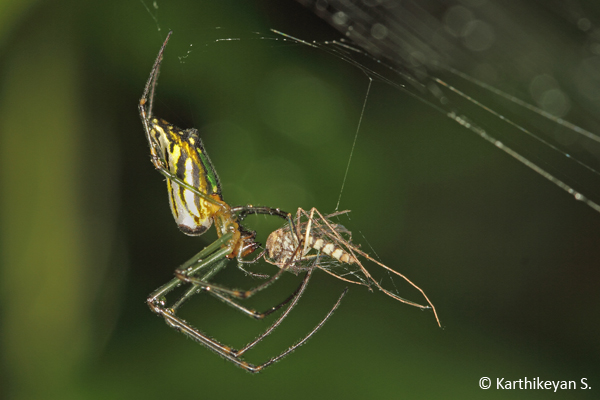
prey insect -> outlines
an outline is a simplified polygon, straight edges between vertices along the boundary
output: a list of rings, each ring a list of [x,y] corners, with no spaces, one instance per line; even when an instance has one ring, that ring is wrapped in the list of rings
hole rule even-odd
[[[249,206],[231,207],[223,200],[219,178],[206,152],[196,129],[182,129],[154,116],[152,112],[156,86],[164,51],[172,32],[169,32],[157,56],[138,106],[140,115],[150,149],[152,165],[166,178],[171,211],[181,231],[187,235],[198,236],[204,233],[214,224],[219,238],[178,268],[175,272],[176,277],[149,295],[147,302],[151,310],[164,318],[167,324],[210,349],[234,364],[250,372],[258,372],[278,361],[308,340],[328,320],[339,305],[346,292],[346,289],[321,322],[303,338],[280,354],[259,365],[249,364],[241,356],[269,335],[286,317],[302,296],[313,271],[309,268],[297,289],[285,300],[263,312],[257,312],[244,306],[239,300],[248,298],[269,286],[288,270],[292,263],[283,263],[278,271],[261,284],[247,290],[237,290],[214,284],[210,280],[230,262],[235,259],[239,264],[256,262],[263,255],[250,259],[245,259],[260,246],[255,240],[256,233],[243,227],[240,222],[248,214],[265,214],[281,218],[293,225],[290,215],[278,209]],[[177,315],[177,311],[189,298],[204,291],[254,319],[262,319],[280,309],[286,307],[279,317],[257,338],[237,350],[223,344],[199,330]],[[189,284],[189,288],[173,304],[167,305],[166,295],[183,284]]]
[[[333,223],[330,218],[343,214],[349,213],[349,209],[324,216],[315,207],[308,211],[298,208],[293,224],[289,223],[271,233],[267,239],[265,261],[297,273],[306,270],[310,270],[316,267],[333,276],[346,282],[362,285],[369,288],[373,286],[393,298],[403,303],[423,309],[432,309],[439,326],[441,326],[435,308],[422,289],[415,284],[402,274],[388,267],[379,261],[373,258],[352,243],[351,232],[342,225]],[[398,276],[407,282],[421,293],[430,306],[425,306],[403,298],[384,288],[373,277],[362,264],[358,256],[363,258],[377,265],[392,274]]]

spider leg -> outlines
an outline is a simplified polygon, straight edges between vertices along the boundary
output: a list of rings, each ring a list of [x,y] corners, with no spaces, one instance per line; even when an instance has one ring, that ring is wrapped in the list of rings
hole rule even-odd
[[[264,274],[260,274],[249,271],[244,268],[243,264],[249,263],[247,264],[252,264],[262,258],[265,253],[265,251],[264,251],[259,254],[259,256],[252,260],[249,260],[239,261],[237,265],[238,269],[239,269],[247,275],[257,278],[263,279],[267,279],[270,278],[270,275]]]
[[[224,235],[198,253],[184,264],[186,267],[195,263],[199,264],[194,269],[196,272],[201,269],[209,269],[202,278],[207,279],[213,276],[223,268],[227,263],[217,261],[224,260],[231,251],[228,247],[220,248],[231,239],[234,234],[230,233]],[[159,313],[156,309],[164,306],[164,296],[183,283],[180,279],[175,278],[166,284],[160,287],[156,290],[148,297],[147,302],[152,311]]]
[[[257,206],[248,205],[244,206],[238,206],[230,208],[234,212],[239,212],[239,220],[242,221],[249,215],[254,214],[263,214],[275,216],[278,216],[283,219],[289,220],[290,214],[277,208],[266,207],[262,206]]]
[[[211,294],[217,293],[212,291],[208,291],[204,288],[198,285],[193,285],[169,308],[175,313],[182,305],[186,301],[193,296],[202,292],[206,291]],[[216,261],[216,262],[225,264],[230,260],[226,258],[221,259]],[[216,265],[214,268],[219,270],[225,267],[225,265],[221,266]],[[175,280],[179,280],[181,282],[180,278],[175,278]]]
[[[264,318],[282,307],[292,300],[302,288],[302,283],[289,297],[279,304],[270,308],[263,312],[258,312],[243,306],[237,302],[225,293],[220,293],[220,290],[212,284],[209,289],[200,285],[195,284],[184,293],[169,309],[175,312],[186,301],[192,296],[201,292],[207,292],[211,295],[219,299],[225,303],[249,316],[259,320]],[[224,259],[217,261],[227,263],[230,260]],[[223,267],[214,267],[220,269]]]
[[[163,54],[167,44],[173,31],[169,31],[160,49],[157,57],[154,64],[147,82],[145,86],[144,91],[142,97],[140,101],[140,113],[146,116],[146,111],[145,106],[148,101],[148,97],[150,99],[147,112],[147,116],[149,119],[152,115],[152,108],[155,89],[161,63],[163,58]]]
[[[270,275],[264,274],[260,274],[256,273],[246,270],[243,266],[243,264],[253,264],[260,260],[262,258],[263,258],[266,253],[266,249],[264,249],[255,257],[251,259],[244,259],[240,257],[238,259],[237,267],[247,275],[263,279],[266,279],[270,277]]]
[[[260,274],[249,271],[242,267],[242,264],[238,263],[237,267],[248,276],[261,279],[266,279],[270,278],[270,275],[266,274]]]
[[[346,287],[332,308],[321,322],[315,326],[312,331],[308,333],[305,337],[295,344],[290,347],[279,355],[270,359],[270,360],[263,364],[257,367],[253,370],[248,370],[251,372],[259,372],[266,367],[275,363],[283,358],[305,343],[311,337],[322,327],[333,314],[340,304],[343,298],[346,294],[348,290]]]
[[[234,290],[208,282],[208,279],[222,269],[227,261],[224,257],[231,253],[228,246],[222,248],[209,258],[203,258],[225,244],[231,239],[232,235],[228,234],[222,237],[193,257],[175,271],[176,278],[160,288],[149,297],[148,302],[151,308],[155,306],[159,297],[163,296],[184,282],[194,285],[169,308],[174,312],[186,301],[194,295],[202,291],[206,291],[245,313],[258,319],[262,318],[280,308],[292,299],[293,295],[280,304],[263,313],[258,313],[236,303],[229,296],[241,299],[247,298],[271,285],[281,276],[285,268],[281,269],[267,281],[256,287],[246,291]],[[285,213],[278,209],[272,209],[265,207],[258,207],[246,206],[237,208],[237,210],[243,210],[247,213],[261,213],[288,218],[289,214]],[[254,262],[264,255],[264,250],[253,260],[238,259],[238,262]],[[204,274],[201,278],[194,276],[204,269],[211,264],[209,272]],[[213,266],[217,261],[221,261]]]
[[[241,349],[235,352],[236,356],[240,356],[247,351],[253,347],[271,333],[274,329],[278,327],[296,305],[303,294],[307,284],[314,270],[315,269],[310,269],[306,274],[301,284],[296,290],[286,301],[291,301],[290,305],[286,309],[268,329],[256,338],[256,339],[249,343]],[[283,304],[279,305],[280,308]]]
[[[251,373],[257,373],[261,371],[265,368],[277,362],[303,344],[321,328],[333,314],[340,304],[342,299],[347,292],[347,287],[342,293],[332,308],[322,320],[302,339],[277,356],[270,359],[265,363],[258,365],[251,364],[237,357],[233,349],[220,343],[204,334],[189,324],[184,320],[172,314],[166,309],[160,309],[159,312],[165,319],[169,325],[218,354],[227,360]],[[265,337],[261,335],[261,340]]]
[[[217,206],[223,206],[206,194],[184,182],[168,170],[166,161],[160,157],[157,147],[151,136],[153,131],[152,112],[156,86],[164,51],[173,31],[169,31],[153,65],[152,69],[146,84],[141,98],[138,104],[138,110],[144,129],[145,134],[150,147],[151,161],[157,170],[168,179],[173,181],[185,189],[189,190],[203,199]]]
[[[248,259],[238,258],[238,267],[247,273],[251,274],[253,274],[240,267],[240,264],[252,264],[256,262],[264,256],[266,252],[266,250],[263,250],[255,257],[251,259]]]
[[[222,294],[215,290],[207,290],[197,285],[192,286],[180,299],[169,308],[170,312],[174,314],[186,300],[192,296],[201,292],[207,292],[211,295],[221,300],[228,305],[255,319],[260,320],[278,310],[303,293],[307,278],[305,278],[294,292],[287,298],[279,304],[270,308],[263,312],[259,312],[250,309],[240,304],[226,295]],[[227,262],[229,260],[225,259],[221,261]],[[290,311],[286,311],[286,315]]]
[[[176,270],[175,274],[177,278],[184,282],[188,282],[201,287],[207,291],[216,290],[216,291],[225,293],[230,296],[240,299],[248,298],[271,285],[286,271],[293,267],[293,263],[283,266],[271,277],[265,282],[255,287],[245,291],[243,291],[226,288],[206,281],[206,276],[199,278],[193,276],[202,266],[191,267],[190,265],[194,263],[186,262],[186,263]],[[301,250],[301,246],[297,246],[294,254],[291,259],[296,259],[297,253]]]
[[[207,291],[211,291],[213,290],[224,293],[235,298],[241,299],[245,299],[250,297],[274,283],[287,269],[280,269],[265,282],[255,287],[244,291],[235,289],[230,289],[207,281],[204,277],[200,278],[194,277],[193,274],[197,271],[196,267],[184,269],[182,266],[176,270],[175,273],[176,278],[183,282],[191,283],[202,288]]]
[[[283,219],[285,219],[288,223],[292,232],[297,232],[296,225],[293,218],[291,214],[281,210],[278,208],[274,208],[248,205],[244,206],[240,206],[232,207],[231,211],[235,212],[239,212],[238,217],[241,223],[249,214],[265,214],[269,215],[278,216]],[[299,223],[299,216],[297,216],[298,220]]]
[[[249,316],[255,319],[259,320],[263,319],[267,316],[278,310],[285,305],[295,298],[298,293],[302,288],[303,283],[301,283],[299,287],[287,298],[278,305],[274,306],[263,312],[257,312],[244,306],[227,296],[214,291],[209,291],[209,295],[210,294],[226,303],[228,305],[234,308],[239,310]]]
[[[167,324],[180,332],[218,354],[227,360],[242,368],[252,372],[258,372],[257,367],[242,360],[237,358],[232,352],[230,347],[224,345],[204,334],[182,319],[173,314],[167,309],[161,307],[156,309],[156,313],[164,317]]]
[[[314,328],[301,340],[277,356],[260,365],[251,364],[239,358],[244,353],[260,342],[281,324],[298,302],[303,293],[315,268],[308,271],[299,287],[283,302],[262,313],[254,313],[218,292],[208,292],[223,300],[227,299],[227,303],[243,311],[248,311],[248,315],[263,317],[270,314],[291,301],[287,308],[268,329],[255,339],[239,350],[234,349],[221,343],[205,334],[177,315],[173,307],[166,308],[162,297],[166,294],[165,287],[170,287],[169,283],[155,292],[149,299],[153,311],[164,318],[167,324],[187,336],[208,348],[234,364],[252,373],[256,373],[280,360],[303,344],[322,327],[338,307],[347,291],[347,287],[332,308],[321,322]],[[171,289],[182,283],[174,278],[171,283],[175,282]],[[216,261],[217,266],[222,263],[223,259]],[[210,268],[207,274],[214,274]],[[195,292],[197,288],[190,289]],[[206,261],[208,264],[210,256]]]

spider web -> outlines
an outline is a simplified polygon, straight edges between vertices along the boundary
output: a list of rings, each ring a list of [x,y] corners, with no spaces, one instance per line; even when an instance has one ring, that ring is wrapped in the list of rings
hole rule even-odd
[[[307,32],[275,23],[259,31],[206,28],[191,35],[178,25],[166,56],[156,105],[164,109],[175,108],[167,93],[185,89],[169,82],[173,75],[188,79],[189,93],[203,93],[209,100],[196,109],[186,103],[180,113],[196,119],[180,125],[199,127],[206,147],[223,181],[225,200],[234,205],[249,203],[282,208],[293,213],[297,207],[316,207],[325,214],[349,208],[353,213],[332,219],[354,233],[351,242],[377,260],[406,275],[422,287],[437,308],[443,324],[453,331],[459,319],[487,333],[518,336],[525,343],[536,343],[541,354],[575,354],[566,364],[596,357],[572,345],[580,340],[593,343],[594,330],[585,329],[589,316],[597,314],[597,228],[594,224],[599,196],[597,122],[600,54],[595,6],[581,6],[577,3],[489,2],[402,2],[404,13],[368,14],[379,7],[391,6],[392,2],[361,1],[359,9],[322,8],[323,2],[309,3],[325,20],[340,28],[338,32]],[[341,81],[354,106],[345,110],[327,108],[326,117],[314,116],[293,100],[294,90],[281,90],[280,107],[266,95],[275,92],[268,84],[275,82],[288,89],[297,89],[292,80],[309,74],[321,77],[303,82],[329,85]],[[253,112],[265,123],[252,130],[252,117],[237,121],[247,132],[207,130],[201,126],[212,119],[205,109],[213,104],[231,115],[257,104],[270,113]],[[232,63],[232,54],[243,53],[249,63],[263,54],[295,54],[296,69],[286,76],[274,68],[263,74],[244,75],[245,63]],[[395,316],[416,310],[352,284],[347,301],[364,296],[369,309]],[[403,282],[364,260],[367,269],[381,286],[404,298],[418,302],[423,299]],[[218,94],[232,86],[243,86],[261,80],[260,94],[231,103]],[[315,295],[332,297],[344,283],[317,270],[309,289],[322,285]],[[317,261],[338,276],[364,281],[361,272],[325,256]],[[208,72],[201,60],[235,72],[225,80],[215,80],[214,87],[195,80]],[[218,282],[231,287],[247,288],[250,279],[232,266],[218,275]],[[272,305],[272,299],[285,296],[278,283],[250,303],[258,309]],[[380,44],[387,37],[404,37],[414,51],[397,54],[399,49]],[[487,48],[469,33],[486,25],[494,31],[492,44]],[[326,122],[345,119],[343,134],[322,145],[332,127]],[[262,225],[272,219],[260,217],[256,227],[249,217],[248,226],[263,235],[281,227]],[[365,25],[360,45],[345,36],[349,26]],[[273,265],[251,264],[251,272],[272,275]],[[416,22],[424,24],[431,38],[418,42]],[[394,124],[377,124],[378,120],[395,113],[403,116]],[[313,56],[334,62],[311,67],[305,61]],[[282,124],[276,118],[283,109],[297,118]],[[307,120],[313,122],[312,131],[297,128]],[[272,58],[262,66],[267,70],[280,62]],[[354,71],[354,75],[339,72],[342,65]],[[548,332],[552,332],[553,342],[542,343]],[[243,169],[232,163],[232,159],[243,160]],[[431,323],[430,312],[418,317]],[[222,337],[216,326],[207,332]],[[164,27],[169,24],[157,17],[157,23]],[[453,168],[465,158],[464,167]],[[176,242],[185,241],[177,231]],[[427,124],[436,118],[444,123]]]
[[[343,34],[343,39],[314,45],[329,46],[326,51],[338,54],[350,63],[354,63],[370,77],[369,90],[372,80],[385,82],[425,104],[533,171],[594,211],[600,212],[599,172],[600,138],[598,134],[598,89],[600,82],[597,72],[600,32],[594,12],[598,12],[597,6],[580,2],[550,2],[539,4],[534,2],[440,1],[419,2],[373,1],[328,1],[298,0]],[[359,130],[357,130],[336,208],[340,204]],[[392,74],[385,74],[386,67]],[[360,116],[362,122],[364,106]]]
[[[402,83],[388,82],[414,96],[523,164],[599,213],[598,195],[588,183],[581,184],[581,175],[589,174],[597,183],[600,135],[570,121],[568,117],[592,127],[597,128],[598,103],[595,88],[599,85],[597,74],[589,68],[598,59],[598,30],[584,12],[584,7],[577,2],[563,2],[540,5],[510,3],[501,5],[483,1],[439,1],[417,2],[373,1],[330,1],[298,0],[341,32],[345,38],[332,44],[359,54],[358,47],[379,63],[383,63],[401,78]],[[483,110],[519,134],[532,141],[537,148],[543,147],[572,163],[577,172],[563,175],[565,170],[546,165],[547,161],[536,157],[496,136],[497,129],[481,124],[477,115]],[[559,23],[569,36],[555,48],[545,51],[544,44],[556,39],[547,31]],[[572,63],[557,62],[568,46],[575,46],[580,54]],[[518,26],[518,12],[529,15],[544,12],[548,20],[533,18]],[[471,95],[463,86],[484,90],[483,98]],[[509,89],[501,89],[488,82],[499,82],[503,80]],[[489,97],[506,102],[489,106]],[[508,74],[516,74],[515,79],[505,80]],[[522,38],[515,44],[514,38]]]
[[[255,39],[284,41],[315,47],[354,65],[365,73],[369,80],[335,210],[339,209],[368,97],[373,80],[386,83],[447,117],[452,122],[477,135],[596,211],[600,211],[598,185],[599,172],[600,137],[596,133],[599,103],[596,89],[600,83],[594,67],[600,52],[599,32],[594,24],[593,8],[576,2],[543,4],[514,2],[500,5],[484,1],[432,1],[426,2],[297,0],[341,32],[343,39],[327,41],[308,41],[279,32],[253,34],[246,32],[244,37],[220,37],[214,42],[249,41]],[[160,31],[159,4],[140,1]],[[530,15],[544,14],[519,23],[519,13]],[[571,60],[564,56],[569,48],[575,48],[578,54]],[[192,49],[178,59],[184,64]],[[551,32],[561,28],[558,35]]]
[[[592,88],[600,86],[593,68],[599,49],[592,11],[577,4],[496,3],[475,1],[449,2],[445,1],[413,2],[375,1],[327,1],[299,1],[340,31],[342,38],[318,41],[277,31],[253,33],[246,31],[234,37],[227,31],[218,31],[214,42],[206,41],[205,45],[226,47],[235,42],[242,42],[242,48],[250,48],[260,41],[275,50],[296,47],[312,48],[350,65],[362,74],[364,85],[360,110],[356,111],[353,130],[346,130],[345,144],[352,142],[344,164],[338,162],[337,171],[343,171],[335,209],[318,206],[324,213],[346,208],[361,210],[358,206],[348,207],[344,202],[357,184],[351,181],[357,170],[353,158],[354,150],[362,147],[361,123],[365,114],[368,120],[372,84],[388,86],[447,119],[448,123],[477,136],[498,151],[508,155],[593,209],[599,212],[598,169],[599,140],[596,135],[598,103]],[[289,206],[263,188],[264,196],[260,201],[241,195],[239,201],[279,206],[293,211],[299,205],[309,208],[315,204],[305,197]],[[191,45],[185,53],[179,52],[179,62],[184,65],[197,55]],[[159,30],[158,5],[145,6]],[[369,243],[355,223],[341,222],[363,238],[358,242]],[[577,57],[564,57],[573,48],[578,49]],[[535,15],[520,23],[519,15]],[[281,129],[294,134],[293,125]],[[378,258],[371,247],[368,252]],[[218,170],[223,171],[222,163],[218,163]]]

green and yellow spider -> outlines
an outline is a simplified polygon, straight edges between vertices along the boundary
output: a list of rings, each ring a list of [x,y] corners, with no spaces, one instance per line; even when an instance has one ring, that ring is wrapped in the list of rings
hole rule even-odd
[[[139,103],[139,112],[150,148],[151,160],[156,169],[166,177],[171,211],[181,231],[188,235],[197,236],[204,234],[214,223],[218,238],[175,271],[175,278],[152,293],[146,300],[151,310],[165,319],[166,323],[240,367],[255,373],[278,361],[304,343],[330,318],[347,292],[347,287],[322,321],[302,339],[280,354],[259,365],[249,364],[240,357],[270,334],[285,319],[301,297],[314,270],[320,269],[344,281],[369,287],[374,286],[396,300],[424,309],[432,308],[436,317],[435,309],[423,291],[402,275],[372,258],[351,243],[350,232],[341,225],[332,223],[328,218],[348,211],[344,211],[325,216],[313,208],[309,213],[299,208],[295,221],[290,214],[276,208],[248,206],[231,207],[222,198],[220,182],[196,129],[181,129],[152,115],[153,100],[163,54],[172,32],[169,32],[158,54]],[[287,305],[281,315],[257,338],[237,351],[208,336],[178,316],[177,311],[186,300],[201,292],[207,292],[250,317],[261,319]],[[278,267],[278,271],[261,284],[249,290],[236,290],[211,283],[210,279],[234,259],[240,264],[257,262],[261,258]],[[298,288],[285,300],[263,312],[257,312],[238,303],[271,285],[285,270],[294,273],[307,272]],[[422,293],[430,306],[424,306],[402,298],[385,289],[371,276],[358,259],[358,255],[405,279]],[[240,222],[250,214],[264,214],[279,217],[286,221],[283,227],[269,234],[265,250],[252,259],[245,258],[261,246],[255,240],[256,233],[243,227]],[[191,285],[178,300],[167,307],[166,295],[186,282]]]
[[[169,32],[159,52],[139,103],[139,112],[150,148],[151,160],[157,170],[166,177],[171,211],[181,231],[187,235],[200,236],[214,224],[218,235],[217,239],[177,269],[175,278],[152,293],[147,300],[150,309],[164,318],[167,324],[209,348],[229,361],[251,372],[258,372],[282,358],[307,341],[327,320],[339,305],[346,291],[341,296],[326,316],[309,334],[282,353],[259,365],[248,364],[240,356],[257,344],[277,327],[297,303],[304,291],[312,273],[308,271],[300,285],[286,300],[264,312],[257,312],[240,305],[237,300],[247,298],[269,286],[287,269],[285,265],[264,283],[246,291],[230,289],[210,283],[210,279],[233,259],[240,263],[254,263],[265,253],[251,260],[244,259],[260,246],[254,241],[256,233],[246,229],[239,222],[249,214],[265,214],[279,217],[291,222],[289,214],[274,208],[247,206],[231,207],[222,199],[220,182],[196,129],[181,129],[152,115],[152,109],[158,75],[164,51],[172,32]],[[263,334],[239,350],[224,345],[195,328],[176,314],[178,309],[187,299],[200,292],[207,292],[255,319],[261,319],[289,303],[286,309]],[[172,305],[167,306],[165,295],[184,283],[190,283],[191,287]]]

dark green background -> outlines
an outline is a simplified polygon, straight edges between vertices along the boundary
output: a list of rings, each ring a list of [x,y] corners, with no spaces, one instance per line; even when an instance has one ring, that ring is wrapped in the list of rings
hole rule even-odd
[[[202,1],[159,2],[154,21],[141,2],[11,1],[0,1],[0,352],[0,396],[13,399],[306,398],[593,398],[600,389],[599,274],[598,269],[600,216],[530,170],[414,98],[380,83],[371,90],[340,206],[353,212],[345,223],[365,250],[369,243],[383,261],[421,285],[437,308],[444,329],[437,328],[433,315],[399,303],[381,293],[354,286],[328,324],[302,348],[256,377],[248,374],[168,328],[145,304],[147,294],[171,278],[173,269],[215,238],[213,233],[201,238],[184,237],[171,220],[163,178],[153,170],[136,107],[153,61],[169,28],[175,31],[165,54],[155,113],[182,127],[197,127],[221,179],[225,200],[234,205],[250,203],[292,210],[314,206],[324,212],[334,211],[369,79],[357,69],[323,52],[270,40],[256,40],[273,28],[310,40],[339,38],[338,33],[294,2]],[[304,336],[329,309],[346,284],[318,271],[298,306],[279,329],[246,358],[261,363]],[[205,296],[188,305],[189,317],[206,332],[236,347],[245,344],[266,327]],[[560,392],[480,390],[478,380],[485,376],[504,379],[587,380],[593,389]],[[292,291],[299,280],[291,274],[251,303],[260,310],[276,303]],[[232,267],[218,278],[225,285],[247,287],[257,283]],[[255,218],[250,224],[264,236],[278,223]],[[500,121],[482,115],[477,121],[502,136]],[[572,180],[593,192],[598,184],[568,172]],[[543,45],[559,50],[570,44],[548,40]],[[406,291],[406,297],[421,302],[417,293]],[[219,38],[242,38],[238,41],[214,42]],[[541,145],[530,152],[545,153]]]

